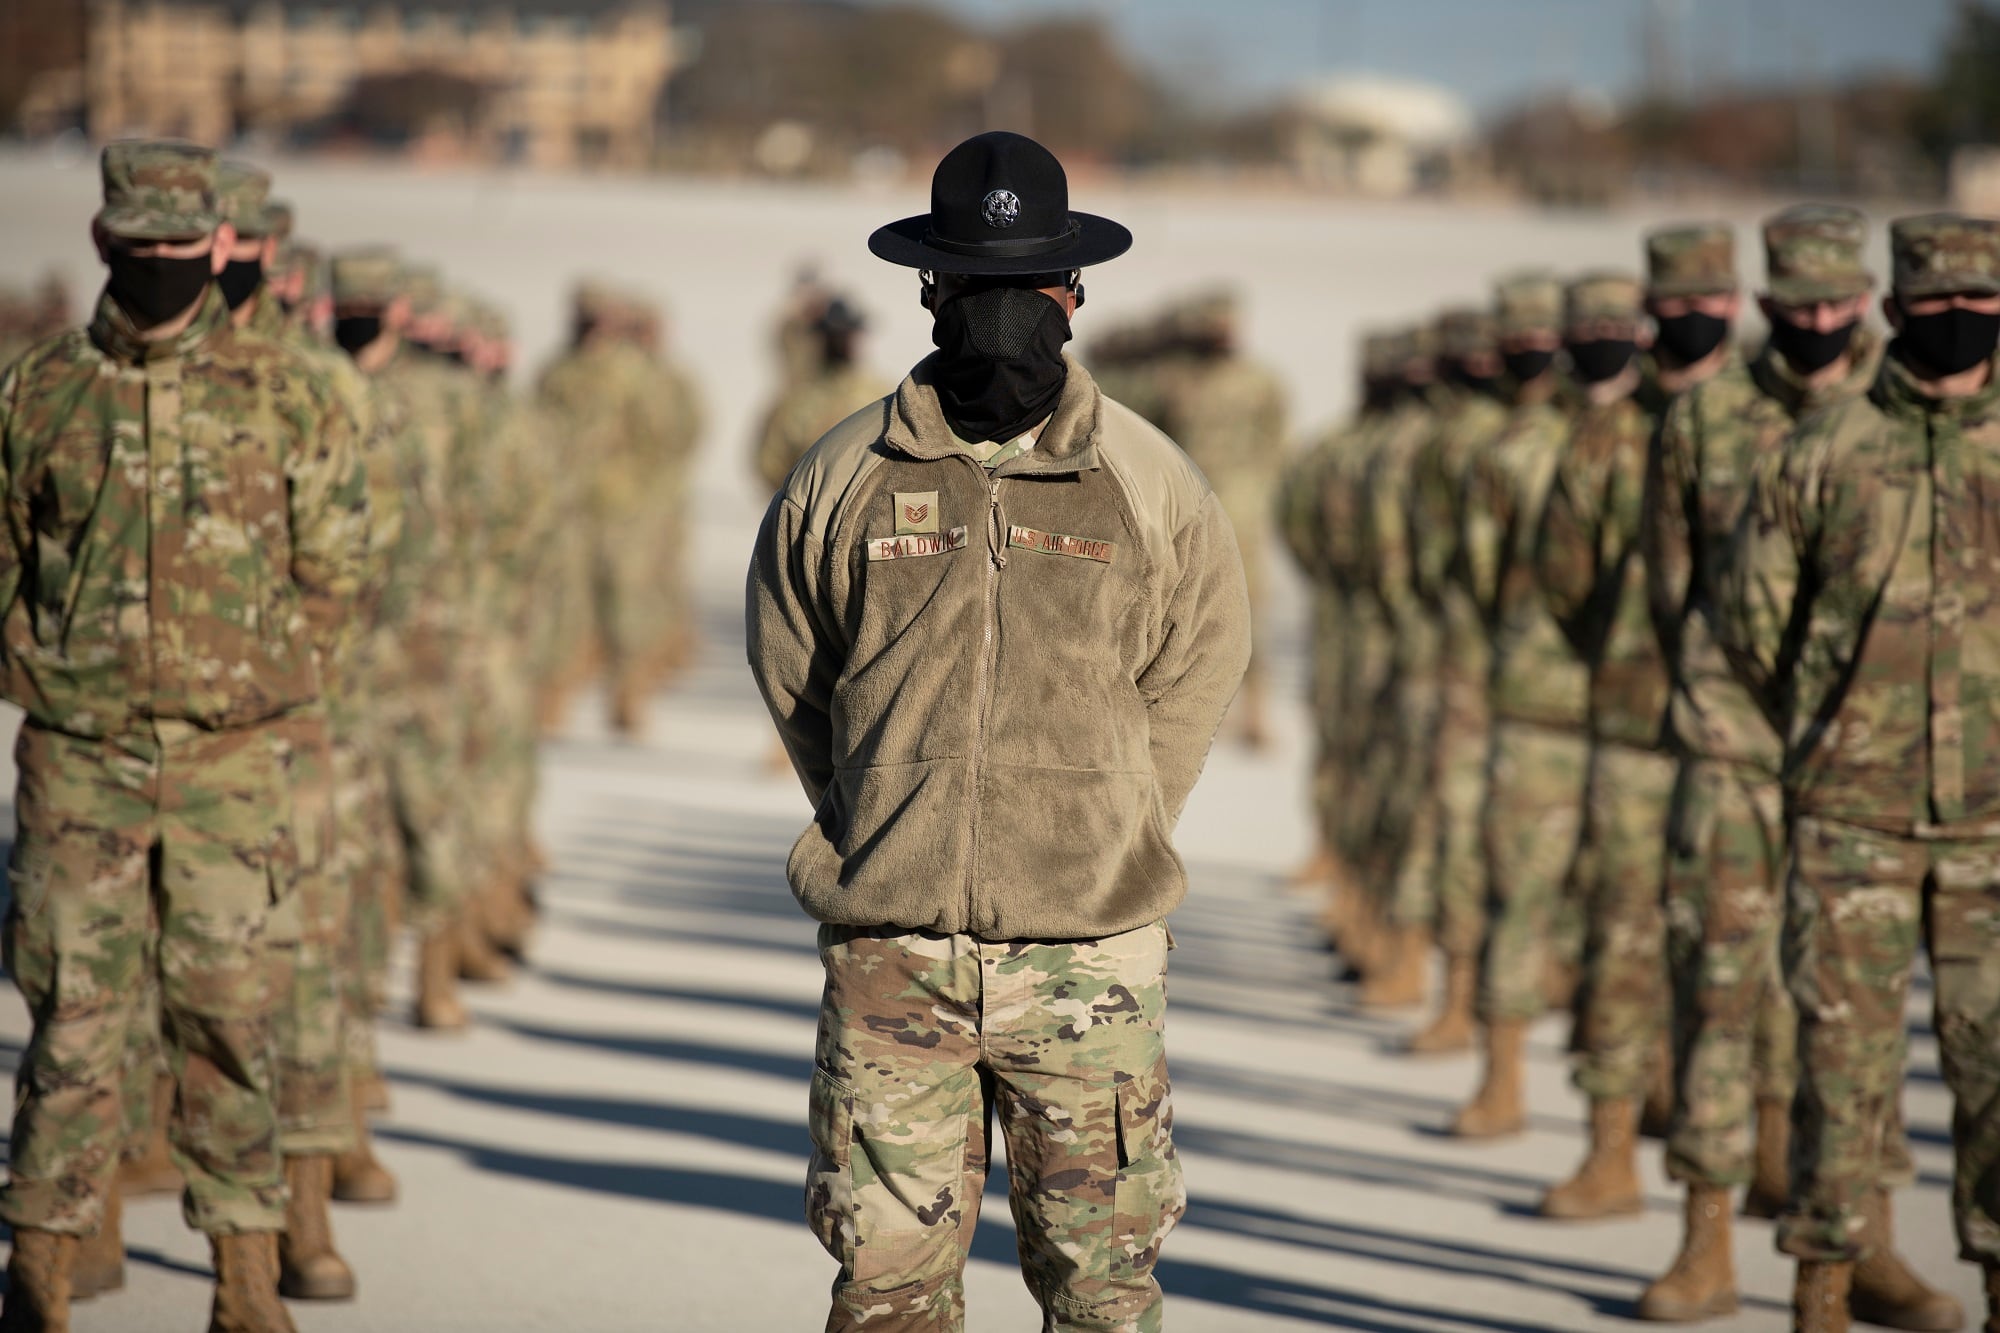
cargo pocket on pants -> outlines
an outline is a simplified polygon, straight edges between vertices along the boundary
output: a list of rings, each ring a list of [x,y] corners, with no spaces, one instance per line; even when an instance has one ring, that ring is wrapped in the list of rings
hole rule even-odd
[[[1115,1187],[1115,1230],[1111,1272],[1115,1281],[1129,1281],[1149,1276],[1157,1260],[1161,1245],[1185,1212],[1186,1196],[1182,1172],[1172,1140],[1172,1117],[1170,1084],[1163,1061],[1152,1070],[1125,1083],[1117,1090],[1118,1172]]]
[[[811,1082],[808,1126],[812,1148],[805,1188],[805,1213],[810,1229],[830,1255],[841,1263],[844,1271],[851,1271],[856,1249],[856,1238],[850,1165],[853,1119],[853,1094],[845,1085],[816,1067]]]

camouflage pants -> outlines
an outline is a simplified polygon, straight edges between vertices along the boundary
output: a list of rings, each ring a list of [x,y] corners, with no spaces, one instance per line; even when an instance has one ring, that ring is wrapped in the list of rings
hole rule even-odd
[[[1381,792],[1370,784],[1371,741],[1377,736],[1391,669],[1391,638],[1378,604],[1370,597],[1356,593],[1348,598],[1349,615],[1343,640],[1342,687],[1338,704],[1336,764],[1339,807],[1336,817],[1336,848],[1351,866],[1364,864],[1373,849],[1382,806]]]
[[[1905,1003],[1916,951],[1927,941],[1934,980],[1934,1017],[1944,1077],[1953,1097],[1953,1208],[1961,1259],[2000,1266],[2000,840],[1919,841],[1805,816],[1795,821],[1782,942],[1784,969],[1798,1010],[1801,1064],[1794,1118],[1792,1205],[1777,1229],[1780,1249],[1801,1259],[1856,1259],[1873,1244],[1861,1226],[1862,1199],[1883,1180],[1885,1135],[1894,1124],[1904,1075]]]
[[[1023,1275],[1045,1313],[1044,1330],[1154,1333],[1162,1327],[1162,1294],[1152,1274],[1162,1241],[1184,1212],[1185,1195],[1174,1145],[1163,1037],[1167,932],[1157,924],[1099,940],[986,942],[970,936],[821,926],[820,949],[826,977],[811,1098],[807,1216],[820,1242],[841,1263],[826,1329],[898,1333],[956,1333],[964,1324],[962,1277],[988,1167],[991,1118],[1001,1119]]]
[[[1782,877],[1786,846],[1782,791],[1776,779],[1739,765],[1695,759],[1682,765],[1669,820],[1665,903],[1668,959],[1672,996],[1675,1107],[1666,1156],[1667,1173],[1676,1180],[1726,1188],[1748,1183],[1753,1172],[1753,1101],[1791,1102],[1797,1073],[1795,1012],[1777,969]]]
[[[1485,931],[1486,866],[1480,839],[1480,821],[1487,794],[1487,763],[1491,740],[1491,721],[1486,702],[1486,683],[1483,675],[1475,679],[1448,675],[1445,683],[1437,754],[1435,867],[1437,903],[1434,926],[1439,945],[1449,958],[1472,958],[1478,953]]]
[[[1488,926],[1481,959],[1478,1010],[1482,1021],[1532,1020],[1544,1012],[1546,968],[1551,961],[1573,961],[1578,945],[1573,912],[1566,904],[1579,845],[1590,743],[1583,734],[1504,719],[1495,721],[1488,764],[1488,797],[1481,824],[1488,879]]]
[[[384,721],[388,783],[395,822],[400,839],[412,916],[419,929],[428,929],[448,918],[476,882],[470,872],[470,840],[465,828],[464,759],[466,751],[465,699],[450,681],[432,684],[407,677]]]
[[[632,516],[608,523],[598,535],[591,566],[591,591],[596,637],[603,650],[606,678],[614,689],[643,688],[645,663],[666,630],[667,579],[678,577],[661,566],[657,547],[632,539],[632,532],[655,521]]]
[[[282,1223],[283,1195],[274,1100],[273,971],[269,938],[275,905],[290,896],[299,876],[300,841],[291,788],[292,737],[279,725],[214,732],[162,720],[147,734],[94,742],[26,725],[17,743],[19,829],[10,868],[13,897],[7,920],[6,963],[29,1007],[34,1029],[18,1075],[9,1181],[0,1197],[0,1216],[13,1226],[85,1234],[95,1230],[124,1135],[121,1078],[129,1037],[151,970],[164,1020],[166,1061],[178,1084],[172,1128],[174,1156],[187,1181],[183,1211],[190,1226],[211,1233],[276,1230]]]
[[[1345,720],[1341,705],[1349,653],[1346,637],[1349,631],[1346,594],[1327,583],[1314,585],[1311,673],[1309,679],[1309,700],[1315,725],[1316,744],[1312,794],[1315,826],[1328,849],[1339,844],[1338,816],[1342,798],[1342,728]]]
[[[467,824],[494,876],[525,875],[530,818],[536,777],[537,742],[534,685],[512,640],[492,626],[483,634],[477,659],[471,662],[467,687],[483,704],[469,733]]]
[[[1665,830],[1679,764],[1667,753],[1601,742],[1592,746],[1577,889],[1585,924],[1579,1019],[1574,1042],[1576,1086],[1595,1100],[1642,1096],[1666,1031],[1669,999],[1661,902],[1665,872]]]

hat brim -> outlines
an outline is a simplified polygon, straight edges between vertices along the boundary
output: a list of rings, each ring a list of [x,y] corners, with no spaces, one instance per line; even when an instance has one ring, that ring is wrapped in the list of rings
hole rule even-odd
[[[1964,272],[1948,273],[1926,273],[1918,277],[1899,279],[1895,286],[1896,293],[1905,297],[1923,298],[1961,294],[1993,295],[2000,292],[2000,279],[1987,275]]]
[[[1856,276],[1845,279],[1782,277],[1771,279],[1766,292],[1772,300],[1788,305],[1803,305],[1847,300],[1866,295],[1873,285],[1866,277]]]
[[[199,239],[215,231],[221,220],[215,215],[187,214],[163,214],[144,209],[115,207],[101,210],[97,219],[99,226],[107,233],[122,239],[169,242]]]
[[[1118,257],[1131,248],[1132,236],[1127,228],[1102,216],[1073,212],[1068,215],[1077,228],[1073,236],[1059,249],[1027,255],[969,255],[937,248],[928,242],[930,218],[928,214],[901,219],[878,228],[869,238],[869,248],[876,257],[901,266],[963,276],[1009,276],[1055,272],[1092,266]]]

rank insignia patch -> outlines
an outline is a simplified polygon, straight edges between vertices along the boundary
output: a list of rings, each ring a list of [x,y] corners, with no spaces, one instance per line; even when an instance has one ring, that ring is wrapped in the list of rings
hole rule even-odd
[[[933,534],[939,532],[938,493],[934,491],[918,493],[893,493],[895,508],[894,533],[898,535]]]

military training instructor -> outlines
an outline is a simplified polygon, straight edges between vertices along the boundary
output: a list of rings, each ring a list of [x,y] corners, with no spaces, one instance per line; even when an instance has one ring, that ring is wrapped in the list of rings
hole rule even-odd
[[[1171,835],[1250,657],[1249,604],[1229,521],[1198,469],[1163,435],[1108,397],[1063,349],[1084,295],[1079,270],[1124,253],[1131,234],[1106,219],[1069,211],[1063,167],[1035,141],[996,131],[952,149],[934,173],[930,214],[885,225],[869,241],[876,256],[920,271],[937,347],[894,392],[833,428],[795,467],[764,517],[748,577],[748,659],[816,815],[789,858],[790,886],[819,928],[825,983],[811,1096],[807,1217],[839,1266],[827,1328],[929,1333],[963,1327],[963,1273],[989,1159],[987,1128],[998,1111],[1025,1276],[1050,1329],[1137,1333],[1162,1327],[1157,1252],[1185,1207],[1163,1048],[1167,915],[1185,896],[1186,876]]]

